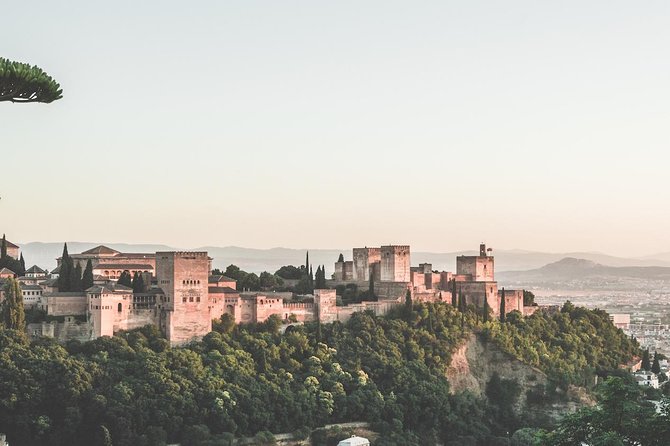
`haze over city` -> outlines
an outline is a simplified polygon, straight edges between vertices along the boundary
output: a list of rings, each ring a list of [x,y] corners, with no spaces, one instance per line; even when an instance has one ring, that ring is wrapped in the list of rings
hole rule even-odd
[[[496,248],[547,251],[599,251],[622,256],[642,256],[670,250],[667,169],[670,61],[666,58],[670,7],[667,2],[505,2],[273,2],[267,1],[178,3],[116,2],[104,5],[75,0],[67,5],[23,3],[12,5],[11,17],[0,29],[4,57],[41,66],[63,85],[64,98],[49,105],[0,107],[1,148],[5,167],[0,178],[0,213],[3,231],[15,242],[66,240],[166,244],[179,247],[217,246],[329,248],[405,243],[417,250],[438,252],[470,249],[484,239]]]

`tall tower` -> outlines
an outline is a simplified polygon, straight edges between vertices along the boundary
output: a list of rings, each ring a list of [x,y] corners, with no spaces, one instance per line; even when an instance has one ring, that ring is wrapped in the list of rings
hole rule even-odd
[[[182,344],[202,337],[211,331],[211,316],[208,301],[209,258],[207,252],[156,252],[156,269],[158,284],[163,290],[166,298],[164,328],[166,336],[172,345]]]
[[[410,271],[410,247],[406,245],[381,246],[381,282],[411,282]]]

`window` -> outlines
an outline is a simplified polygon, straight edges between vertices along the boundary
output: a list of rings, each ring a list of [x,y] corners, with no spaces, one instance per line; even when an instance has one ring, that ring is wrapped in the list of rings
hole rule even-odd
[[[196,302],[200,302],[200,296],[197,296],[196,298]]]

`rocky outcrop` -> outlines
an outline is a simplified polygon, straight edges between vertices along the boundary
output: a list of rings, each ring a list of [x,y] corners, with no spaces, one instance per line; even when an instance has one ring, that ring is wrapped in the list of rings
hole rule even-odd
[[[548,383],[547,376],[540,370],[522,362],[511,355],[503,351],[494,342],[487,342],[477,335],[473,333],[452,355],[452,359],[446,373],[452,393],[469,391],[478,396],[485,396],[486,386],[495,372],[503,379],[516,381],[522,390],[517,405],[518,411],[528,410],[531,406],[534,413],[556,420],[568,412],[573,412],[582,406],[595,404],[593,400],[583,388],[570,388],[567,393],[559,394],[558,402],[543,395]]]

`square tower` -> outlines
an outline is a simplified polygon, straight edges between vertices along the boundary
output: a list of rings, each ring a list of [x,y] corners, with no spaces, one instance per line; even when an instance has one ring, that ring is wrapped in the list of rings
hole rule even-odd
[[[365,281],[369,281],[372,272],[371,265],[381,260],[381,255],[380,248],[370,248],[367,247],[363,248],[353,248],[353,280],[362,282]]]
[[[165,335],[172,345],[182,344],[202,337],[211,331],[211,318],[208,297],[209,258],[207,252],[156,252],[156,268],[158,284],[163,290],[165,295],[165,323],[164,327]]]
[[[490,250],[487,250],[485,245],[483,243],[480,247],[480,256],[457,256],[457,275],[469,275],[472,281],[479,282],[490,281],[494,281],[494,257],[489,255]]]
[[[381,246],[381,282],[411,282],[410,271],[410,247],[406,245]]]

